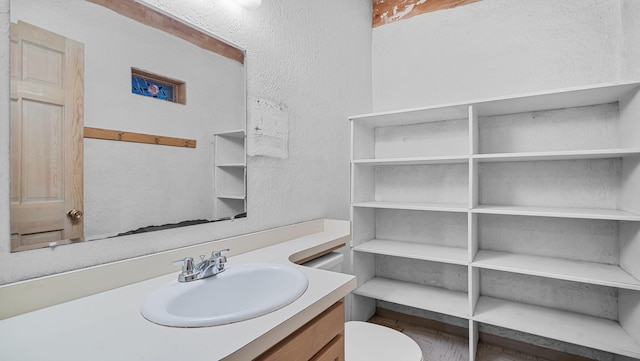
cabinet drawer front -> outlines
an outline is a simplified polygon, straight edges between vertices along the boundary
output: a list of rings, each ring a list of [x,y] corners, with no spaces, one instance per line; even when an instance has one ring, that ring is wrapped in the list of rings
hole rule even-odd
[[[341,300],[329,308],[279,343],[255,359],[255,361],[288,361],[299,360],[304,361],[309,360],[320,351],[338,335],[343,333],[344,327],[344,304]],[[318,360],[325,360],[323,357]]]
[[[344,356],[344,336],[341,334],[333,338],[331,342],[309,361],[345,361]]]

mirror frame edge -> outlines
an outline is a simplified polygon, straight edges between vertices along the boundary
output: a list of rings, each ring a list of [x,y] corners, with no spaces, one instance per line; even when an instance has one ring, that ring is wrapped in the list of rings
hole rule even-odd
[[[0,205],[0,229],[6,229],[0,236],[0,251],[5,245],[10,249],[11,240],[10,231],[10,142],[10,100],[10,60],[10,28],[7,26],[0,31],[0,53],[5,55],[0,57],[0,90],[0,106],[0,143],[2,147],[0,150]],[[0,20],[9,24],[10,14],[10,0],[0,0]]]

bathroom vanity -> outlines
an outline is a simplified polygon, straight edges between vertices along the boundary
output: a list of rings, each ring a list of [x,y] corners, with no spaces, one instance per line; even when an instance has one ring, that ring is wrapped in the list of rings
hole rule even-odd
[[[165,253],[161,258],[179,259],[188,253],[194,256],[214,250],[228,247],[232,249],[228,264],[265,262],[287,264],[302,271],[308,279],[308,287],[300,297],[288,305],[265,315],[244,321],[211,327],[185,328],[160,326],[147,320],[139,313],[142,303],[151,292],[176,279],[178,271],[79,298],[22,314],[13,315],[4,310],[3,317],[9,317],[0,321],[0,359],[7,360],[157,360],[180,359],[229,360],[265,360],[286,359],[286,355],[295,354],[298,359],[319,361],[340,359],[343,352],[344,307],[342,299],[356,287],[355,277],[296,265],[342,246],[350,239],[350,221],[320,220],[234,238]],[[0,287],[0,297],[3,306],[37,297],[47,297],[40,292],[49,287],[47,282],[62,285],[67,281],[76,283],[65,287],[80,289],[86,284],[89,290],[94,283],[144,268],[157,254],[123,262],[119,265],[107,265],[31,281]],[[249,243],[267,245],[261,248],[240,254],[233,253],[234,244],[240,249],[246,249]],[[285,242],[278,241],[274,235],[282,236]]]

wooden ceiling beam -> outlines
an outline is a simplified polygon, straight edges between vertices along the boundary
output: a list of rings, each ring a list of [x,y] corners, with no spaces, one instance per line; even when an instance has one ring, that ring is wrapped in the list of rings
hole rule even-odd
[[[199,47],[216,53],[220,55],[244,64],[245,53],[243,49],[238,48],[193,27],[168,16],[158,11],[139,3],[134,0],[86,0],[92,3],[102,6],[131,19],[173,35],[189,42]]]
[[[430,12],[452,8],[473,3],[481,0],[373,0],[372,25],[375,27]]]

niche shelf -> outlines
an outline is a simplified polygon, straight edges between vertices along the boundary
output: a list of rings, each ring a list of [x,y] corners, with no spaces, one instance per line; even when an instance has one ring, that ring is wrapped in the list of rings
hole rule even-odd
[[[362,202],[352,203],[352,207],[365,208],[396,209],[432,211],[451,212],[462,212],[466,213],[468,211],[468,207],[464,204],[458,203],[436,203],[414,202],[402,202],[380,201],[372,201],[368,202]]]
[[[245,129],[239,129],[214,134],[215,152],[215,192],[216,196],[215,209],[215,218],[217,219],[234,217],[242,213],[246,213],[246,174]]]
[[[422,309],[462,318],[468,318],[468,297],[466,293],[435,287],[427,286],[379,277],[375,277],[357,288],[355,294],[362,296]]]
[[[373,239],[353,248],[354,251],[371,253],[431,261],[463,265],[467,265],[468,252],[466,248],[451,247],[400,241]]]
[[[351,168],[352,268],[359,282],[352,314],[364,320],[374,314],[377,301],[468,319],[470,360],[475,360],[480,324],[493,325],[619,355],[640,358],[640,318],[636,307],[640,302],[640,186],[640,82],[621,82],[516,96],[447,104],[354,116],[350,117],[352,133]],[[458,281],[451,287],[422,282],[437,269]],[[589,300],[593,289],[604,294],[611,302],[604,311]],[[562,297],[562,302],[548,297],[535,286]],[[530,290],[512,291],[531,282]]]
[[[480,298],[475,310],[473,320],[479,322],[490,324],[562,341],[626,356],[640,358],[640,347],[618,322],[576,313],[483,296]]]
[[[472,155],[471,158],[480,162],[498,162],[521,161],[538,161],[561,160],[595,159],[610,158],[619,158],[631,156],[636,156],[640,155],[640,148],[630,148],[628,149],[607,149],[587,150],[567,151],[545,152],[511,153],[481,154]]]
[[[552,282],[542,277],[513,275],[506,273],[504,277],[498,275],[504,272],[489,271],[488,280],[483,280],[485,271],[481,270],[480,280],[482,290],[473,315],[473,321],[485,323],[516,330],[625,356],[636,358],[640,356],[640,346],[624,326],[627,317],[631,317],[628,306],[636,301],[640,295],[637,291],[622,290],[606,286],[596,286],[579,282],[557,280]],[[588,301],[575,296],[582,293],[589,294]],[[539,294],[539,297],[531,298],[531,294]],[[495,284],[495,280],[500,280],[500,284]]]
[[[477,206],[472,209],[473,214],[474,213],[512,215],[553,217],[566,218],[600,219],[613,220],[640,221],[640,214],[620,210],[610,209],[558,207],[511,206],[483,205]]]
[[[512,253],[479,250],[476,255],[472,264],[474,267],[532,275],[571,281],[636,290],[640,290],[640,281],[623,270],[620,266],[593,262],[577,261],[551,257],[543,257]]]

